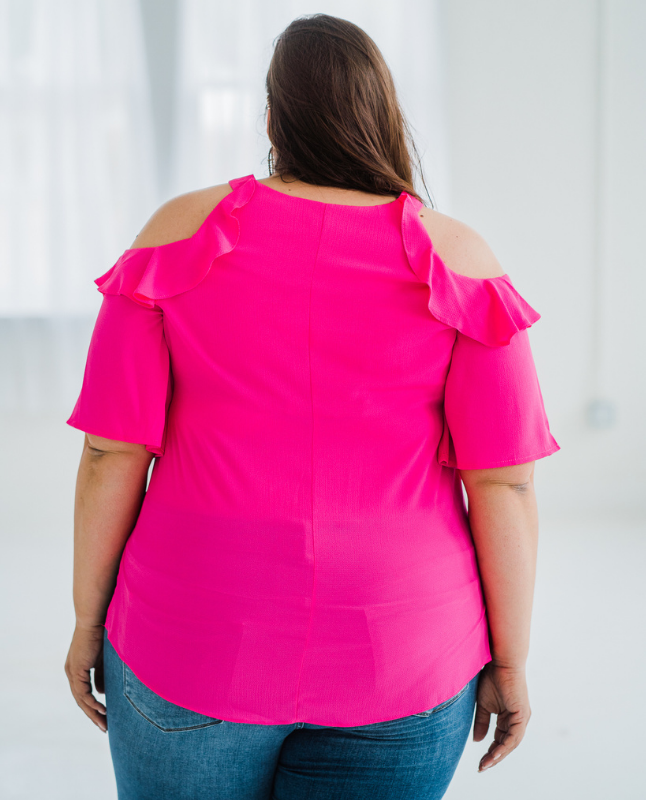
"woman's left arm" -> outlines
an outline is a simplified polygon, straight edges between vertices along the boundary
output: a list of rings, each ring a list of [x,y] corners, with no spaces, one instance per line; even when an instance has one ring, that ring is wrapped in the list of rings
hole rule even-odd
[[[95,687],[99,693],[104,693],[102,661],[104,626],[107,610],[115,587],[122,552],[136,522],[145,493],[148,468],[153,457],[144,445],[116,441],[86,434],[77,478],[74,519],[74,559],[73,596],[76,624],[65,667],[71,690],[78,705],[101,730],[107,731],[105,706],[92,695],[90,670],[95,669]]]

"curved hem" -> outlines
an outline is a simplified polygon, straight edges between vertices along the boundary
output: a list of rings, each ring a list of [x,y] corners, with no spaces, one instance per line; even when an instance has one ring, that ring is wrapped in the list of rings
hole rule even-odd
[[[316,722],[309,720],[295,720],[291,722],[261,722],[238,718],[226,718],[195,708],[184,706],[169,697],[162,694],[143,681],[129,664],[111,638],[110,627],[106,619],[104,626],[107,638],[121,660],[145,686],[166,701],[214,720],[225,722],[270,726],[285,725],[296,725],[301,722],[331,728],[355,728],[401,720],[421,713],[442,704],[454,696],[482,670],[484,666],[492,660],[491,654],[474,672],[472,667],[465,671],[471,676],[467,679],[460,678],[458,687],[450,689],[448,695],[434,703],[432,707],[426,706],[422,709],[409,711],[397,717],[380,718],[364,722],[346,725],[341,725],[334,723]]]

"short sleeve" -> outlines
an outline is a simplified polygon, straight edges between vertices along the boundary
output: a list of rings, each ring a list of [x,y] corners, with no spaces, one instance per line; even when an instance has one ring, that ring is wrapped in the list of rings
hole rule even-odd
[[[91,434],[114,440],[142,444],[157,457],[163,455],[166,435],[166,419],[172,393],[172,379],[169,354],[165,338],[162,311],[157,307],[145,307],[120,294],[105,294],[95,325],[90,343],[80,395],[67,424]]]
[[[516,333],[507,345],[490,347],[458,331],[446,383],[444,405],[444,429],[438,452],[438,459],[441,465],[462,469],[485,469],[525,463],[545,457],[560,449],[550,431],[530,345],[527,328]]]

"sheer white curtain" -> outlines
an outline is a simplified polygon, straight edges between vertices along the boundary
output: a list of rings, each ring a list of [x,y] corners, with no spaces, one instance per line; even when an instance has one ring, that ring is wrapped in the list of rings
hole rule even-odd
[[[0,186],[0,313],[4,315],[64,314],[96,311],[97,299],[92,280],[111,265],[123,248],[124,241],[133,238],[155,200],[154,161],[142,33],[136,0],[0,0],[0,170],[3,176]]]
[[[264,128],[265,78],[275,36],[295,17],[320,11],[355,21],[373,37],[388,61],[423,160],[428,186],[440,209],[450,213],[449,170],[444,105],[444,64],[439,0],[403,0],[324,2],[243,0],[233,3],[197,0],[145,0],[147,25],[178,15],[178,26],[169,28],[178,67],[171,87],[165,75],[171,54],[157,45],[152,78],[155,98],[168,99],[167,118],[174,119],[170,165],[163,163],[163,189],[159,191],[144,34],[139,0],[0,0],[0,337],[0,410],[69,412],[79,389],[89,337],[100,299],[92,280],[107,270],[130,243],[157,205],[167,197],[248,174],[265,175],[268,144]],[[169,130],[157,130],[157,141],[168,141]]]
[[[439,0],[383,0],[376,2],[357,0],[310,2],[303,0],[275,0],[271,4],[258,0],[240,0],[235,3],[215,3],[210,0],[180,0],[180,26],[177,123],[175,142],[174,177],[170,194],[179,193],[253,172],[259,177],[266,174],[266,157],[269,146],[265,133],[263,117],[265,105],[264,80],[272,50],[273,39],[297,16],[321,12],[348,19],[364,28],[382,50],[393,73],[405,113],[412,125],[431,195],[445,212],[450,204],[448,136],[446,129],[444,88],[445,84],[442,28]]]
[[[153,142],[142,30],[137,0],[0,0],[0,269],[0,406],[21,409],[65,407],[78,389],[79,372],[90,326],[101,299],[92,280],[107,270],[133,238],[157,202]]]

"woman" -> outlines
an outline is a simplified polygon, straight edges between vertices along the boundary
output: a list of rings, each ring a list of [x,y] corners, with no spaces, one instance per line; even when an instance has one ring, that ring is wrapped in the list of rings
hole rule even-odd
[[[74,596],[77,621],[65,668],[77,703],[109,737],[120,798],[441,798],[464,750],[475,710],[474,740],[483,741],[494,713],[498,723],[480,771],[500,762],[521,742],[531,713],[525,677],[537,542],[534,461],[559,450],[547,423],[527,334],[539,315],[521,298],[481,237],[464,224],[423,206],[413,187],[408,132],[387,66],[371,38],[348,21],[320,14],[294,21],[278,39],[267,77],[270,178],[247,176],[176,198],[160,208],[110,271],[96,281],[104,297],[91,343],[82,391],[68,423],[86,432],[76,494]],[[97,691],[106,695],[105,707],[92,695],[91,669]]]

